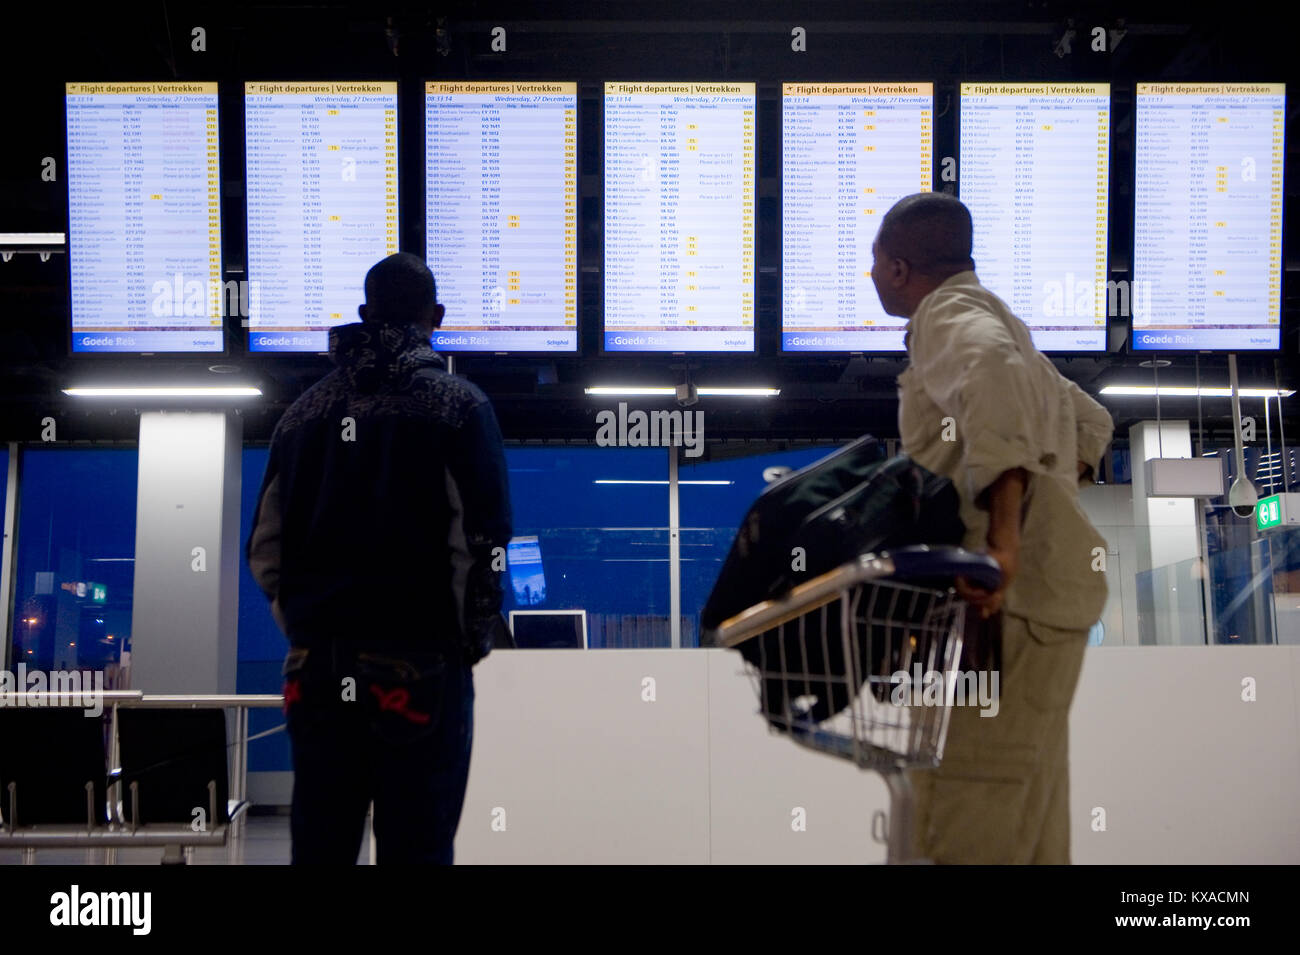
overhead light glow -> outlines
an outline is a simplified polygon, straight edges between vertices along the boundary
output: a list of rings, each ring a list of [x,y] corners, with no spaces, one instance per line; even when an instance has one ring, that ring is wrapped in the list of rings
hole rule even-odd
[[[585,394],[599,396],[639,397],[646,396],[657,396],[674,397],[677,392],[675,387],[644,386],[591,386],[584,389]],[[703,397],[774,397],[780,394],[780,388],[762,387],[717,387],[699,386],[696,390],[697,395]]]
[[[127,387],[72,387],[63,389],[63,393],[75,397],[157,398],[206,397],[258,397],[263,394],[259,388],[228,386],[220,387],[206,386],[148,387],[131,386]]]
[[[607,479],[596,479],[592,483],[610,485],[668,485],[670,481],[664,480]],[[693,485],[726,486],[733,485],[734,481],[724,480],[679,480],[678,485]]]
[[[1100,390],[1100,395],[1119,396],[1178,397],[1196,397],[1198,393],[1197,387],[1165,386],[1160,387],[1139,385],[1109,385]],[[1275,398],[1279,396],[1278,389],[1240,388],[1238,392],[1239,396],[1245,398]],[[1199,390],[1199,397],[1231,397],[1231,389],[1227,387],[1211,387],[1203,386]],[[1279,394],[1283,397],[1289,397],[1295,394],[1294,390],[1283,389]]]

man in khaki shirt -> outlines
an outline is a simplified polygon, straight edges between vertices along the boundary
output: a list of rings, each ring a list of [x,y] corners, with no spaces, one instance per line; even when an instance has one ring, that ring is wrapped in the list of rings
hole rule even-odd
[[[1078,506],[1078,486],[1093,475],[1114,431],[1108,412],[1060,373],[1033,345],[1028,329],[999,298],[981,286],[973,270],[971,217],[962,202],[941,193],[922,193],[901,199],[884,217],[874,245],[873,282],[887,314],[909,318],[905,339],[910,364],[900,377],[900,433],[904,450],[919,464],[952,480],[959,492],[968,548],[986,552],[1003,567],[1003,584],[989,593],[957,581],[958,591],[986,617],[1001,614],[1002,647],[999,708],[991,717],[973,705],[954,707],[941,767],[914,774],[918,853],[939,863],[1069,863],[1068,712],[1079,676],[1089,628],[1100,618],[1106,599],[1105,542]]]

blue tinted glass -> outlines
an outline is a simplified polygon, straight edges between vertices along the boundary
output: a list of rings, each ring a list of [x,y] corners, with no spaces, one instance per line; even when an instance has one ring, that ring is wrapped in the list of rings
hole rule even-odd
[[[681,588],[682,612],[695,639],[689,644],[686,639],[687,625],[683,625],[683,645],[698,646],[699,614],[705,604],[744,515],[765,486],[764,473],[769,468],[800,469],[830,453],[838,446],[826,445],[732,459],[693,464],[684,458],[678,470],[681,537]]]
[[[540,567],[533,561],[518,575],[521,596],[517,597],[507,576],[504,609],[585,609],[588,613],[589,647],[670,646],[669,612],[668,475],[667,450],[659,448],[522,448],[507,448],[515,538],[537,537],[536,547],[516,548],[516,552],[540,555]],[[537,599],[533,582],[545,580],[542,599]]]
[[[138,455],[134,449],[118,450],[33,450],[22,452],[14,606],[13,661],[40,670],[104,669],[106,688],[121,686],[119,670],[124,649],[129,650],[132,620]]]
[[[282,691],[281,667],[287,648],[287,641],[272,617],[269,603],[252,577],[243,554],[243,547],[252,531],[256,506],[269,452],[268,448],[245,448],[242,453],[238,622],[237,692],[243,694],[274,694]],[[290,771],[292,767],[288,736],[284,733],[277,733],[249,743],[249,771]],[[283,713],[274,709],[249,709],[249,735],[255,735],[283,723]]]

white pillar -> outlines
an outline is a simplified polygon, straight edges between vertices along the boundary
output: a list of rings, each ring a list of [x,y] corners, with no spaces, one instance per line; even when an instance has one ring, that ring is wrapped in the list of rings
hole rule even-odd
[[[1206,643],[1202,598],[1204,565],[1197,515],[1201,502],[1193,498],[1148,498],[1145,461],[1155,458],[1192,458],[1189,421],[1182,420],[1142,421],[1129,429],[1133,479],[1133,502],[1138,584],[1137,593],[1141,643],[1165,645]]]
[[[132,638],[131,687],[150,693],[234,693],[236,688],[238,572],[241,555],[240,512],[242,418],[227,412],[154,411],[141,414]]]

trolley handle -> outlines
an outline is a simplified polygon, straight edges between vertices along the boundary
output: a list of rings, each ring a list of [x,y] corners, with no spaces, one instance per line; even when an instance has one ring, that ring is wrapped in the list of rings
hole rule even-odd
[[[715,645],[731,648],[753,637],[830,603],[851,587],[871,581],[894,580],[919,584],[928,583],[949,587],[956,577],[963,577],[981,589],[994,589],[1001,583],[1001,568],[992,558],[956,547],[918,545],[863,555],[794,588],[786,595],[756,604],[723,622],[713,633]]]
[[[891,562],[895,571],[887,577],[909,581],[942,580],[950,583],[954,578],[961,577],[982,590],[996,590],[1002,581],[1001,567],[994,559],[985,554],[976,553],[955,547],[932,547],[921,545],[883,552],[878,556]]]

